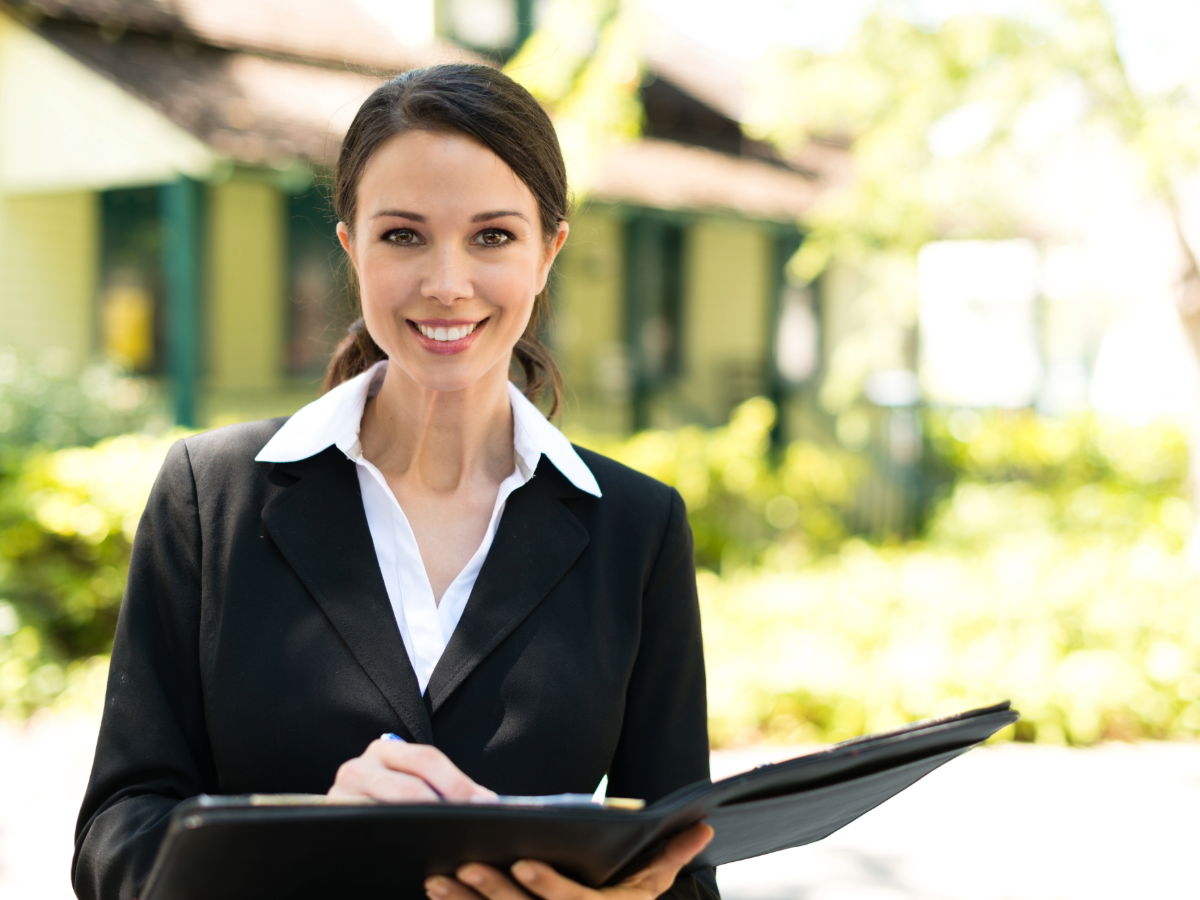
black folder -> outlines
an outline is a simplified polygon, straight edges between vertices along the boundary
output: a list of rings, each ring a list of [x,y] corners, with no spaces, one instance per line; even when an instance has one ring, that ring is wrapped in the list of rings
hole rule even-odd
[[[821,840],[1019,718],[1008,702],[848,741],[824,750],[759,768],[713,783],[697,781],[638,811],[588,804],[549,807],[481,804],[334,804],[317,795],[198,796],[177,807],[140,900],[187,900],[219,897],[225,900],[327,900],[331,897],[425,898],[423,879],[432,874],[452,874],[460,864],[473,860],[505,868],[520,859],[539,859],[590,887],[612,883],[643,866],[669,837],[699,821],[713,825],[715,838],[691,867],[715,866]]]

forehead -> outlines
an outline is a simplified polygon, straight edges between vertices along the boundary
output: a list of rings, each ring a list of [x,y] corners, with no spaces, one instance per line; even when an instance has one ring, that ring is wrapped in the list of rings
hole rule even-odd
[[[532,216],[537,204],[530,190],[507,164],[488,147],[468,136],[456,133],[438,133],[411,131],[391,137],[378,148],[364,168],[358,188],[358,215],[369,217],[381,208],[402,209],[424,215],[460,213],[469,216],[483,210],[507,208],[520,210]]]

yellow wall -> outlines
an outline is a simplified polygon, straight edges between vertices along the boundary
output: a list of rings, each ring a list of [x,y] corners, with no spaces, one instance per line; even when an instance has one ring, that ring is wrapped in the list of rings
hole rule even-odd
[[[628,369],[623,342],[624,312],[622,257],[623,223],[602,207],[588,208],[575,215],[567,245],[555,266],[555,304],[550,342],[566,381],[567,403],[562,424],[605,431],[622,431],[628,427]]]
[[[98,212],[96,195],[88,191],[62,194],[17,197],[0,195],[0,346],[10,346],[23,356],[31,356],[46,348],[56,347],[67,350],[76,365],[93,350],[93,315],[98,249]]]
[[[6,193],[38,194],[152,184],[175,179],[180,173],[205,178],[216,163],[214,154],[201,141],[122,88],[4,14],[0,12],[0,190]]]
[[[684,369],[680,391],[689,407],[702,413],[710,423],[721,423],[735,403],[762,391],[768,340],[773,243],[766,227],[749,221],[727,218],[707,217],[696,220],[686,233],[683,326],[685,344]]]
[[[207,213],[208,243],[207,389],[271,389],[281,384],[286,323],[285,308],[285,217],[282,194],[270,184],[235,179],[209,188]]]
[[[768,225],[726,217],[699,216],[685,227],[682,318],[683,364],[679,381],[660,390],[650,401],[649,418],[653,427],[670,427],[687,421],[722,424],[735,404],[763,391],[768,349],[774,243]],[[631,413],[626,352],[624,347],[625,309],[623,262],[624,223],[612,209],[598,205],[576,216],[567,248],[559,259],[553,348],[566,378],[568,402],[564,426],[624,433],[631,425]]]

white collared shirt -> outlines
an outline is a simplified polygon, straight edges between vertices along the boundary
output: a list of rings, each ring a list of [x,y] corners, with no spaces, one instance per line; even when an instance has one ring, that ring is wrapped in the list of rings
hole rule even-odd
[[[514,470],[499,487],[490,521],[480,546],[437,603],[412,528],[380,470],[363,456],[358,436],[366,400],[380,391],[388,362],[383,360],[299,410],[289,419],[255,457],[257,461],[281,463],[306,459],[334,445],[355,463],[366,516],[383,579],[403,641],[422,694],[462,614],[497,531],[508,495],[531,480],[543,455],[579,489],[598,497],[602,495],[594,476],[566,438],[510,381],[508,388],[514,424]]]

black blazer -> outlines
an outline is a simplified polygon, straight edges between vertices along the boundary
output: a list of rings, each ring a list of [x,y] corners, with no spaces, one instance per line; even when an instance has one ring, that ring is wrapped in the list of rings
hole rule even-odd
[[[338,767],[385,731],[440,747],[472,779],[502,794],[591,792],[607,772],[610,795],[653,799],[708,775],[705,680],[691,536],[682,500],[673,489],[590,451],[578,450],[601,486],[602,499],[576,489],[544,456],[533,479],[510,495],[495,539],[457,627],[422,696],[403,644],[375,556],[353,463],[334,447],[294,464],[255,463],[252,459],[284,422],[283,418],[220,429],[180,441],[167,456],[139,526],[113,649],[105,706],[92,774],[79,817],[72,877],[79,898],[134,898],[144,883],[172,810],[182,800],[201,793],[326,792]],[[712,870],[677,880],[673,896],[715,896]]]

